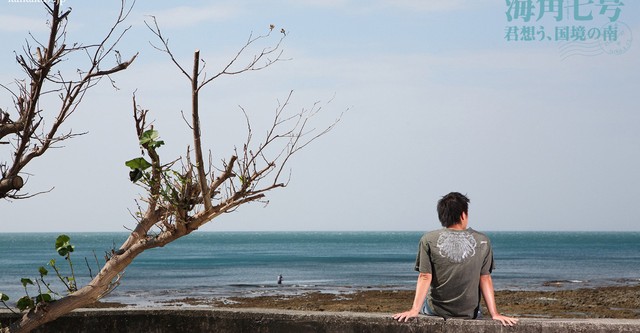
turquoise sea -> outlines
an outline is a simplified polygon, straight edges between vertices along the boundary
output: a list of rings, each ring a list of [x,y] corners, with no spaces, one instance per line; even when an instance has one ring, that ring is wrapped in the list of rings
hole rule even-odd
[[[105,300],[142,305],[153,305],[165,300],[189,297],[224,297],[241,295],[296,294],[311,291],[334,292],[346,292],[363,289],[414,289],[417,274],[413,269],[418,242],[422,232],[196,232],[165,247],[151,250],[139,256],[125,272],[121,285]],[[640,232],[485,232],[492,240],[496,265],[493,278],[496,289],[527,290],[544,290],[636,284],[640,283]],[[67,275],[69,265],[55,252],[54,244],[57,233],[2,233],[0,237],[0,292],[7,293],[14,301],[24,294],[19,280],[24,277],[37,278],[39,266],[43,266],[52,271],[46,264],[54,258]],[[104,263],[104,254],[122,243],[127,238],[127,233],[69,233],[76,250],[72,257],[76,274],[81,285],[89,280],[89,264],[92,275],[97,272],[96,259]],[[283,275],[283,285],[276,284],[278,275]],[[54,282],[53,275],[47,280]]]

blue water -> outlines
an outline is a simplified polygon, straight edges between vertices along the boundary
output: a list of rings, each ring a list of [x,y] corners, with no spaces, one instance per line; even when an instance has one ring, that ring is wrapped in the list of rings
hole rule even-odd
[[[186,297],[222,297],[239,295],[292,294],[310,291],[341,292],[363,289],[414,289],[417,274],[413,269],[420,232],[251,232],[236,233],[197,232],[162,248],[153,249],[140,255],[126,271],[121,284],[106,300],[145,305],[165,300]],[[496,289],[527,290],[542,290],[634,284],[640,283],[640,233],[540,232],[487,232],[493,243],[496,266],[493,277]],[[55,259],[66,275],[69,265],[53,250],[57,234],[45,233],[0,233],[0,291],[16,299],[23,295],[20,277],[37,278],[39,265],[54,273],[47,264],[50,259]],[[94,275],[98,271],[96,261],[104,263],[104,253],[120,245],[127,237],[127,233],[85,233],[69,235],[76,248],[72,258],[80,285],[89,281],[89,265]],[[285,282],[279,286],[275,282],[281,273]],[[54,276],[49,276],[47,282],[55,282]]]

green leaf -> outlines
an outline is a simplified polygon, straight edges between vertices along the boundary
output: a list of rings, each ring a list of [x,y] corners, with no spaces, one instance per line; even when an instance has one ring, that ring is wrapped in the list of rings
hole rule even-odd
[[[157,148],[163,145],[164,145],[164,141],[160,140],[156,140],[160,137],[158,131],[154,130],[146,130],[141,136],[139,142],[141,146],[147,145],[151,148]]]
[[[35,298],[35,302],[38,303],[44,302],[47,303],[52,301],[52,298],[50,294],[46,293],[42,294],[40,294]]]
[[[140,169],[134,169],[130,171],[129,174],[130,181],[134,182],[134,183],[142,178],[144,174],[142,170]]]
[[[51,259],[48,264],[52,267],[54,267],[56,263],[55,259]]]
[[[0,301],[5,302],[9,300],[10,299],[9,296],[3,293],[0,293]]]
[[[66,256],[70,253],[74,251],[74,246],[70,244],[70,237],[66,235],[62,234],[61,233],[56,240],[55,245],[56,250],[59,254],[61,256]]]
[[[124,164],[133,170],[137,169],[144,170],[152,166],[151,165],[151,164],[141,157],[124,162],[126,163]]]
[[[70,239],[70,238],[68,235],[62,234],[58,236],[56,240],[55,245],[56,248],[63,247],[64,245],[69,243]]]
[[[34,307],[34,303],[32,299],[27,296],[24,296],[18,300],[16,304],[16,305],[20,311],[23,311],[29,308],[33,308]]]
[[[158,140],[160,141],[155,141],[153,144],[153,148],[157,148],[165,144],[166,143],[162,140]]]
[[[42,277],[47,275],[48,274],[48,270],[42,266],[39,267],[39,272],[41,276]]]
[[[28,278],[21,278],[21,284],[22,284],[24,288],[25,286],[26,288],[27,284],[33,285],[34,284],[32,280]]]
[[[158,137],[159,139],[159,135],[158,131],[154,130],[148,130],[144,132],[143,132],[140,138],[140,145],[143,145],[150,142],[155,141]]]

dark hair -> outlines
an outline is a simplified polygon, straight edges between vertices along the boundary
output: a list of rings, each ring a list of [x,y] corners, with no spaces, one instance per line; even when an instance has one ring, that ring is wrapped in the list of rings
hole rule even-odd
[[[438,202],[437,207],[438,217],[443,227],[449,227],[459,223],[463,213],[468,214],[468,204],[470,201],[466,196],[460,193],[456,192],[451,192],[441,198]]]

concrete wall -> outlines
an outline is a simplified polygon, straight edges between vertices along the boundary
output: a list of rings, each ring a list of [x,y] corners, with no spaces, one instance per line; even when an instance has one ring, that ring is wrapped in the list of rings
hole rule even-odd
[[[223,333],[232,332],[271,333],[275,332],[316,333],[350,333],[354,332],[389,333],[427,332],[434,333],[492,333],[496,332],[525,333],[555,332],[572,333],[596,333],[640,332],[640,320],[586,319],[551,320],[547,319],[522,319],[518,325],[513,327],[503,327],[497,322],[489,320],[446,320],[430,317],[421,317],[407,323],[399,323],[393,320],[389,314],[346,313],[285,311],[254,309],[156,308],[151,309],[104,309],[78,310],[32,332],[51,333],[55,332],[76,333],[96,333],[100,332],[119,333],[129,332],[144,333],[188,333],[209,332]],[[17,315],[2,311],[0,315],[0,323],[7,325],[8,321],[18,319]]]

